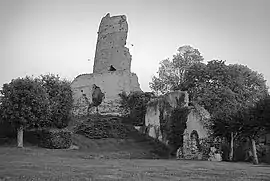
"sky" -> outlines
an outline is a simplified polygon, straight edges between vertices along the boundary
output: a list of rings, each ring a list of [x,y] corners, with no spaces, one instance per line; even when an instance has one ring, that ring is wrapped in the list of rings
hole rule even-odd
[[[52,73],[72,81],[79,74],[92,73],[95,53],[98,27],[102,17],[109,13],[113,15],[126,15],[129,26],[127,44],[132,56],[131,71],[136,73],[143,91],[150,91],[149,83],[158,70],[160,61],[171,57],[176,53],[178,48],[184,45],[189,45],[199,50],[206,62],[212,60],[226,60],[227,64],[234,63],[246,65],[252,69],[263,74],[269,87],[270,83],[270,0],[160,0],[39,0],[0,0],[0,89],[3,83],[9,83],[13,78]]]

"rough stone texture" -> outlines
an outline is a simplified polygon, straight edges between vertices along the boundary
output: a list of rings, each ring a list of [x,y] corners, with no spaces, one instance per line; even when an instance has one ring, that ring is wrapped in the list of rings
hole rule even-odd
[[[120,98],[118,94],[124,91],[128,94],[133,91],[141,91],[136,74],[131,73],[123,71],[116,71],[112,72],[96,74],[86,74],[78,76],[72,83],[73,96],[74,102],[74,111],[73,111],[75,115],[86,115],[87,111],[88,105],[92,103],[92,88],[93,84],[98,85],[103,93],[105,94],[105,98],[99,107],[100,114],[120,114],[121,110],[120,111],[119,104]],[[92,109],[91,113],[94,111]]]
[[[164,95],[157,99],[153,100],[148,103],[147,109],[145,117],[145,125],[147,128],[147,134],[152,137],[157,139],[167,144],[166,135],[161,133],[160,124],[160,115],[162,111],[163,114],[170,114],[170,111],[174,108],[180,103],[183,107],[187,107],[190,109],[190,113],[188,114],[187,123],[186,122],[187,127],[184,132],[183,139],[183,147],[178,149],[178,154],[186,158],[184,159],[202,159],[202,153],[199,152],[199,144],[198,140],[203,138],[207,138],[209,136],[209,132],[204,124],[210,119],[210,114],[202,107],[196,104],[191,105],[193,106],[188,106],[189,102],[188,97],[188,93],[184,91],[174,91],[176,92],[171,92]],[[194,138],[194,131],[196,134],[196,138]],[[163,106],[160,104],[166,104]]]
[[[127,36],[128,30],[128,24],[125,15],[116,16],[110,17],[109,13],[104,17],[102,19],[99,28],[98,35],[94,64],[94,68],[93,73],[99,73],[106,72],[112,67],[117,70],[122,70],[130,72],[131,62],[131,56],[129,52],[129,49],[125,47],[126,43]]]
[[[202,138],[207,138],[208,136],[208,131],[205,129],[203,124],[202,121],[201,115],[199,114],[198,113],[194,108],[195,107],[192,107],[188,116],[187,122],[186,124],[187,126],[186,130],[185,134],[186,133],[189,138],[193,130],[197,131],[199,138],[199,139]]]
[[[137,76],[135,73],[131,73],[130,69],[131,63],[131,56],[127,47],[125,47],[128,30],[128,26],[126,16],[123,15],[110,17],[108,13],[101,21],[98,33],[93,73],[80,75],[75,78],[71,85],[73,92],[74,105],[73,112],[76,115],[83,115],[95,113],[95,107],[91,108],[89,112],[87,111],[88,107],[92,102],[92,90],[93,84],[101,88],[101,92],[105,94],[105,98],[98,107],[99,113],[102,114],[108,114],[121,115],[122,113],[119,102],[120,100],[119,93],[124,92],[128,94],[131,92],[141,91]]]
[[[176,108],[177,104],[177,101],[181,101],[183,107],[184,106],[188,106],[188,101],[189,103],[188,97],[188,93],[185,91],[175,91],[166,94],[160,97],[149,102],[147,108],[145,118],[145,125],[148,129],[147,134],[152,137],[155,138],[159,139],[161,141],[166,142],[165,138],[166,136],[161,134],[160,125],[160,111],[162,111],[164,115],[165,114],[170,112],[170,109],[175,108]],[[160,105],[165,103],[169,105],[169,107],[163,106]],[[159,110],[162,106],[164,110]]]

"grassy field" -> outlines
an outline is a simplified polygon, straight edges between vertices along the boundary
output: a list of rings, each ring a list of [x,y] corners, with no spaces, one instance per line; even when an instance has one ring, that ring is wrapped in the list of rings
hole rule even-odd
[[[270,180],[270,167],[266,165],[255,166],[247,163],[210,162],[204,161],[186,161],[159,159],[116,159],[103,153],[91,152],[84,150],[50,150],[31,146],[22,149],[9,146],[0,146],[0,180],[82,180],[105,180],[161,180],[214,180],[251,180],[253,181]],[[111,155],[124,154],[120,152],[112,152]]]

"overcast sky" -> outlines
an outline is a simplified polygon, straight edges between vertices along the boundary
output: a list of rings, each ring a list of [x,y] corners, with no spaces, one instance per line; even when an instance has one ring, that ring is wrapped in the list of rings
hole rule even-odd
[[[50,73],[58,74],[72,81],[78,74],[92,73],[98,27],[102,17],[109,12],[112,16],[126,14],[129,26],[127,45],[132,55],[132,71],[138,75],[140,85],[143,91],[149,91],[149,83],[153,75],[157,72],[160,61],[166,58],[171,58],[179,46],[190,45],[200,51],[206,61],[216,59],[225,60],[229,63],[238,63],[243,64],[263,74],[268,81],[268,86],[270,79],[270,0],[162,0],[126,0],[120,1],[114,0],[10,0],[0,0],[0,85],[10,82],[13,78]]]

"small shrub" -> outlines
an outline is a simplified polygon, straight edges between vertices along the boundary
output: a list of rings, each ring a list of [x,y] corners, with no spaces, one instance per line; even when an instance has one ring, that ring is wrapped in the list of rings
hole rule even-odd
[[[65,129],[45,129],[41,130],[39,135],[40,139],[40,146],[43,147],[53,149],[66,149],[70,147],[72,142],[71,137],[71,133],[69,130]]]

